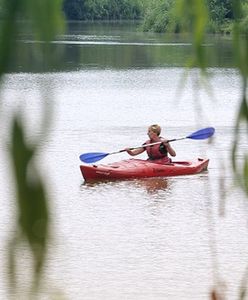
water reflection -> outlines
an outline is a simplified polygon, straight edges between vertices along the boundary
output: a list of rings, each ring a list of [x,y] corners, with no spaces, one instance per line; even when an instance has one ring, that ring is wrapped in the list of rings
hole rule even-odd
[[[88,200],[97,198],[97,206],[103,200],[108,203],[111,202],[118,203],[122,206],[124,202],[125,204],[123,208],[125,211],[131,205],[132,209],[136,208],[143,215],[142,219],[147,212],[149,221],[157,223],[157,221],[164,212],[171,206],[173,202],[171,197],[172,193],[172,184],[173,180],[170,178],[143,178],[140,179],[112,181],[108,180],[95,182],[85,182],[80,186],[81,197]],[[153,223],[149,225],[153,227]],[[151,215],[152,219],[150,220]]]
[[[108,185],[108,186],[117,187],[124,184],[125,185],[127,189],[132,188],[139,188],[143,189],[144,188],[148,194],[155,194],[160,191],[164,191],[170,188],[170,183],[168,179],[169,178],[159,178],[155,177],[157,178],[148,178],[136,179],[117,181],[119,180],[107,180],[83,182],[81,185],[81,190],[88,189],[86,188],[91,188],[102,187]]]
[[[26,33],[20,36],[18,41],[19,55],[16,59],[12,61],[9,71],[14,72],[18,71],[20,72],[69,71],[73,71],[81,69],[125,69],[136,68],[173,67],[185,66],[185,62],[190,59],[192,50],[191,42],[190,38],[176,34],[168,34],[144,33],[139,30],[138,24],[132,22],[120,24],[108,23],[77,22],[69,25],[66,34],[60,36],[50,44],[52,53],[57,57],[61,58],[60,62],[45,69],[44,66],[33,59],[36,47],[39,42],[33,40],[31,35]],[[229,39],[219,38],[209,35],[205,45],[208,65],[212,67],[220,66],[233,67],[232,56],[232,45]]]
[[[162,190],[163,191],[169,189],[170,185],[170,183],[168,179],[166,178],[146,178],[142,179],[136,180],[136,185],[140,187],[144,187],[146,190],[148,194],[156,194],[157,192]]]

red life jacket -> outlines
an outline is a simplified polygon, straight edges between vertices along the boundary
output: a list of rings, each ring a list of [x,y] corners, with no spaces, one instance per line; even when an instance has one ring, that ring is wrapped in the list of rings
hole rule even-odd
[[[145,149],[150,160],[154,160],[163,158],[167,158],[168,157],[168,153],[166,148],[162,143],[162,147],[161,144],[156,144],[156,145],[145,147]],[[151,142],[153,141],[149,140],[145,142],[143,145],[153,143]],[[161,137],[160,139],[162,139]]]

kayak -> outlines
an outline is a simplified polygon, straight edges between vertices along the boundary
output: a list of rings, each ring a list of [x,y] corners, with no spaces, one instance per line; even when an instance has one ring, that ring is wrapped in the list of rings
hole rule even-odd
[[[135,179],[134,178],[161,177],[165,177],[196,174],[201,172],[207,170],[209,159],[199,158],[193,161],[176,161],[168,163],[161,163],[161,160],[154,160],[130,159],[112,163],[104,165],[103,164],[95,165],[80,165],[80,169],[82,174],[85,181],[110,180]]]

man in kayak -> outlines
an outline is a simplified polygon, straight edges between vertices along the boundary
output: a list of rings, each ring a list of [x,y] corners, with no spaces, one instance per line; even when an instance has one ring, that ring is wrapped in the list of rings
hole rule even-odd
[[[167,154],[169,154],[174,157],[176,156],[176,152],[175,151],[167,141],[165,138],[160,137],[161,129],[160,125],[155,124],[148,127],[148,132],[149,140],[146,141],[143,145],[143,147],[137,149],[127,148],[125,149],[128,154],[132,156],[135,156],[144,152],[145,150],[147,153],[149,161],[150,160],[158,160],[156,159],[163,160],[165,164],[171,161]],[[144,146],[147,144],[159,142],[161,141],[162,142],[155,145],[149,146]]]

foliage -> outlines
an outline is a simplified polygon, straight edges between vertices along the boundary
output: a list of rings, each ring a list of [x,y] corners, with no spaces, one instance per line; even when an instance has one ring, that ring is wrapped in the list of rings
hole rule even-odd
[[[233,47],[236,58],[236,66],[240,73],[242,80],[242,96],[240,102],[240,109],[237,117],[235,134],[232,152],[232,156],[233,168],[244,191],[248,194],[248,156],[247,151],[240,154],[239,143],[239,134],[240,128],[244,125],[248,134],[248,111],[247,90],[248,68],[248,29],[247,14],[248,5],[246,2],[239,0],[233,0],[233,3],[228,2],[232,7],[232,14],[228,9],[224,12],[230,15],[234,18],[233,29]],[[194,51],[189,66],[192,67],[199,67],[204,73],[207,66],[207,61],[206,54],[202,45],[205,39],[205,34],[208,18],[208,8],[204,0],[177,0],[175,8],[175,15],[180,28],[193,33],[192,43]],[[238,153],[243,156],[243,161],[241,165],[237,162]]]
[[[16,234],[10,245],[10,271],[11,287],[15,289],[16,287],[16,274],[15,269],[16,262],[15,251],[19,241],[25,239],[31,250],[34,262],[34,276],[33,289],[36,290],[39,284],[42,268],[44,264],[46,252],[49,229],[49,214],[46,194],[44,185],[41,178],[38,174],[34,164],[32,160],[35,153],[35,148],[28,145],[24,136],[24,130],[18,115],[13,122],[11,149],[11,154],[13,161],[13,166],[16,182],[17,198],[17,205],[19,209],[18,222],[16,229]],[[32,174],[32,181],[30,178],[30,174]]]
[[[205,22],[202,24],[189,24],[195,20],[199,20],[196,18],[190,19],[185,18],[181,11],[182,10],[186,10],[187,12],[184,16],[194,15],[201,11],[200,6],[204,7],[204,11],[206,11],[205,6],[201,1],[197,2],[193,1],[186,3],[184,1],[168,0],[153,0],[147,7],[144,14],[144,18],[142,27],[144,31],[166,32],[172,30],[176,31],[176,32],[180,30],[179,25],[185,26],[189,30],[193,29],[195,25],[205,26]],[[178,19],[179,14],[184,21]],[[196,31],[199,27],[195,27]],[[204,16],[204,14],[201,15]]]
[[[142,27],[143,31],[144,31],[165,32],[169,23],[171,18],[170,13],[173,1],[171,0],[163,1],[165,0],[154,0],[150,2],[149,3],[145,12],[145,18],[143,22]]]
[[[204,50],[203,45],[202,47],[205,37],[205,33],[206,27],[208,20],[208,10],[206,5],[204,1],[193,0],[183,1],[177,0],[174,7],[174,15],[175,23],[178,29],[177,30],[189,32],[192,32],[193,36],[192,42],[193,44],[193,49],[194,53],[193,54],[192,59],[189,63],[189,67],[198,67],[202,70],[205,70],[206,64],[206,59]]]
[[[176,23],[177,15],[173,13],[173,7],[176,2],[180,5],[177,0],[150,0],[152,1],[131,0],[64,0],[64,4],[63,9],[67,19],[72,20],[109,20],[132,19],[143,19],[142,29],[145,31],[164,32],[171,30],[171,26],[168,24]],[[217,33],[217,32],[228,33],[232,32],[232,21],[234,20],[232,0],[208,0],[203,4],[207,7],[209,15],[208,23],[206,27],[208,32]],[[191,10],[191,3],[189,0],[188,4],[185,4],[184,9]],[[247,5],[247,0],[243,0],[241,5]],[[203,5],[201,0],[198,5]],[[185,1],[181,1],[182,6]],[[174,29],[178,30],[177,25]]]
[[[63,9],[67,19],[72,20],[108,20],[131,19],[143,19],[142,29],[145,31],[166,32],[170,29],[169,23],[175,23],[175,15],[170,11],[173,5],[178,0],[150,0],[152,1],[145,0],[97,0],[64,0],[64,4]],[[209,32],[215,32],[230,33],[232,29],[232,22],[234,18],[232,0],[210,0],[205,1],[209,14],[208,26],[206,27]],[[184,6],[185,8],[190,10],[191,6],[190,2]],[[242,0],[242,5],[247,4],[247,0]],[[199,1],[200,4],[203,1]]]
[[[209,23],[208,21],[207,31],[211,33],[224,33],[224,34],[228,33],[228,34],[232,32],[233,11],[232,6],[232,0],[209,0],[208,2],[209,16]]]
[[[20,25],[17,21],[21,18],[27,19],[30,21],[34,36],[38,40],[49,42],[54,37],[56,33],[63,31],[63,25],[61,11],[61,0],[56,0],[52,1],[46,0],[42,1],[38,0],[33,1],[29,0],[2,0],[4,15],[0,30],[0,38],[2,42],[0,49],[0,76],[7,71],[12,56],[16,56],[17,52],[16,45],[16,39],[19,33]],[[51,54],[47,55],[49,44],[47,43],[39,44],[40,48],[40,58],[51,63],[56,56]]]
[[[45,185],[43,179],[38,173],[34,161],[34,157],[39,147],[39,142],[34,142],[32,146],[27,142],[25,135],[25,128],[21,119],[21,114],[20,112],[13,116],[10,146],[10,157],[13,167],[13,174],[16,184],[16,196],[17,218],[13,237],[9,244],[9,267],[11,292],[16,291],[16,264],[18,257],[19,244],[24,242],[30,250],[33,261],[33,270],[34,274],[31,290],[36,291],[39,287],[43,267],[45,262],[47,247],[47,242],[50,234],[49,211],[48,202]],[[33,33],[36,38],[45,42],[39,44],[40,50],[38,60],[42,65],[51,64],[53,55],[49,52],[49,41],[54,39],[55,35],[63,29],[63,21],[61,11],[61,4],[60,0],[1,0],[4,14],[0,26],[0,77],[7,72],[12,58],[17,56],[18,50],[16,43],[20,28],[19,18],[24,18],[29,20],[33,29]],[[41,114],[43,120],[41,132],[46,133],[49,123],[49,113],[46,109],[44,101],[44,108]]]
[[[232,0],[209,0],[208,2],[208,6],[210,17],[211,20],[219,24],[221,24],[223,23],[225,19],[233,19],[232,4]]]
[[[174,14],[167,10],[171,8],[173,11],[173,5],[175,2],[177,6],[184,6],[184,9],[191,10],[191,2],[186,3],[182,1],[173,0],[175,1],[165,0],[166,1],[156,0],[146,7],[145,11],[143,25],[145,31],[152,31],[165,32],[174,28],[174,30],[178,31],[178,26],[171,27],[167,24],[173,24],[177,23],[178,17],[178,13]],[[199,0],[198,6],[203,6],[207,8],[208,16],[208,23],[204,28],[209,32],[216,33],[220,32],[225,33],[230,33],[232,30],[232,21],[234,20],[233,9],[233,5],[232,0],[208,0],[203,2]],[[247,0],[243,0],[241,5],[247,5]],[[153,26],[157,23],[160,24],[164,24],[164,26]],[[197,3],[194,3],[196,10],[199,9],[196,7]],[[179,15],[184,18],[184,13],[183,15]],[[185,16],[188,15],[186,12]],[[167,6],[167,9],[164,8]],[[242,17],[245,18],[245,16]]]
[[[236,120],[234,138],[232,146],[231,157],[234,173],[238,183],[246,194],[248,197],[248,154],[247,149],[241,149],[239,142],[240,142],[240,133],[241,129],[246,132],[246,136],[248,136],[248,104],[247,97],[248,61],[248,31],[246,15],[245,17],[247,6],[246,2],[239,0],[232,0],[233,28],[233,32],[232,36],[233,40],[233,48],[236,58],[236,67],[240,73],[242,85],[242,92],[238,114]],[[178,21],[183,20],[181,28],[191,29],[193,33],[192,42],[194,50],[190,67],[197,67],[201,69],[203,74],[206,75],[207,61],[207,57],[201,46],[205,39],[204,37],[207,24],[208,12],[208,8],[204,0],[177,0],[177,13]],[[215,286],[211,293],[211,299],[219,299],[223,297],[219,291],[221,281],[217,274],[214,284]],[[244,299],[247,293],[247,288],[245,284],[240,287],[240,295],[239,299]],[[248,276],[246,271],[243,280],[246,283]],[[186,8],[189,3],[192,10]],[[188,28],[184,26],[188,24]]]
[[[231,34],[233,30],[233,24],[232,20],[228,19],[227,19],[222,23],[217,22],[210,19],[208,23],[207,28],[206,28],[208,33],[212,33],[217,34],[219,33],[224,34]]]
[[[80,20],[84,19],[85,11],[86,10],[84,1],[80,0],[70,0],[72,1],[65,0],[63,5],[63,9],[68,20]]]
[[[248,2],[243,2],[245,3],[241,3],[241,9],[242,13],[241,20],[240,26],[241,24],[242,32],[244,32],[246,34],[248,31]]]
[[[239,129],[244,125],[248,135],[248,107],[247,92],[248,88],[247,84],[248,74],[248,34],[247,19],[243,19],[243,15],[247,12],[243,10],[247,8],[247,4],[243,3],[237,0],[235,1],[233,0],[234,16],[234,27],[233,38],[234,48],[236,56],[236,64],[242,78],[242,94],[240,106],[236,122],[235,138],[234,139],[232,154],[233,167],[239,180],[239,182],[248,195],[248,156],[247,151],[241,153],[243,160],[243,165],[238,165],[237,159],[237,155],[239,152]]]
[[[132,19],[137,19],[141,17],[142,13],[142,0],[82,0],[64,0],[63,9],[68,20],[109,20]]]

